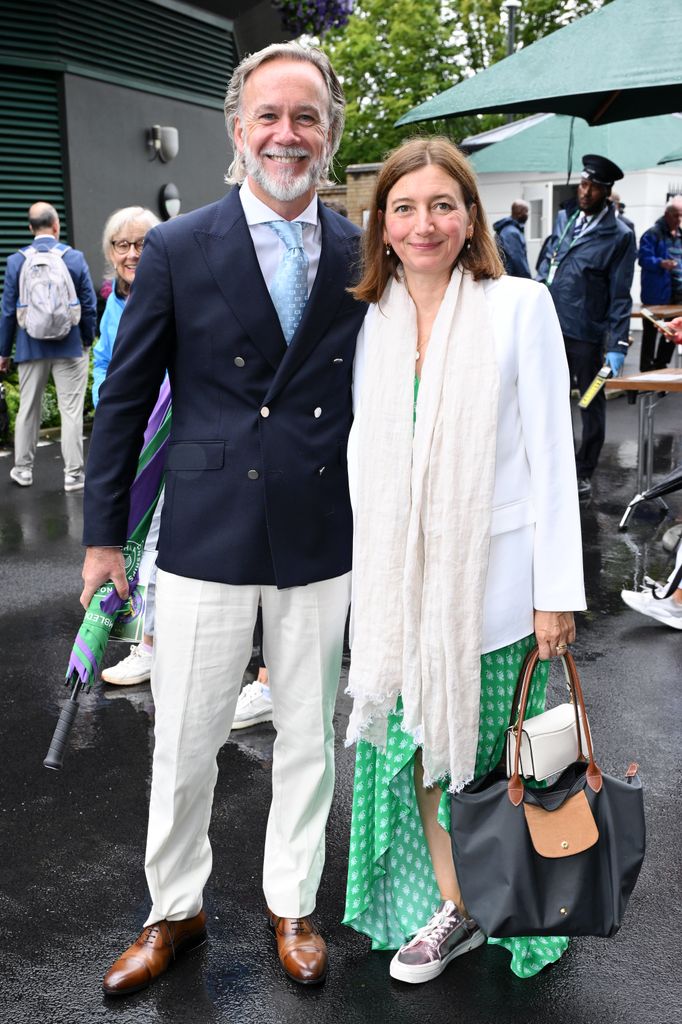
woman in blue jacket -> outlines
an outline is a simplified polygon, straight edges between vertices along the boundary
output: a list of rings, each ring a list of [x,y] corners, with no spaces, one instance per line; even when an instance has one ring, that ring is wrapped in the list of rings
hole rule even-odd
[[[94,349],[92,403],[97,406],[100,388],[110,363],[119,323],[134,278],[146,235],[150,228],[158,224],[159,220],[151,210],[140,207],[129,207],[115,211],[106,222],[103,234],[103,250],[108,270],[113,276],[113,288],[108,298],[100,324],[99,339]]]

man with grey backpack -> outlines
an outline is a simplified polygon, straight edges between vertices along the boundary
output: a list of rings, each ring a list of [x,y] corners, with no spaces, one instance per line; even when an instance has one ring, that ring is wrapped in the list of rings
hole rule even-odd
[[[40,426],[42,399],[50,374],[54,378],[61,423],[61,447],[64,466],[64,491],[81,491],[84,485],[83,434],[83,409],[88,374],[89,350],[96,332],[96,297],[89,270],[83,253],[59,242],[60,226],[57,211],[47,202],[37,202],[29,208],[29,226],[34,238],[32,244],[9,256],[7,262],[0,320],[0,373],[8,371],[13,344],[16,339],[14,359],[18,367],[20,403],[15,425],[15,465],[10,471],[10,478],[21,487],[33,484],[33,466]]]

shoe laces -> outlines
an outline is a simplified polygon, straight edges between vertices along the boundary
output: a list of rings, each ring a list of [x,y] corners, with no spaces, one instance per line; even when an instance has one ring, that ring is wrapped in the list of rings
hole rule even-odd
[[[262,695],[262,685],[256,681],[245,686],[242,690],[240,696],[250,703],[252,702]]]
[[[447,934],[460,924],[463,920],[456,906],[454,909],[440,908],[425,925],[415,935],[407,946],[411,946],[423,943],[435,951]]]
[[[158,922],[148,926],[144,930],[141,936],[141,945],[152,944],[161,932],[163,922]],[[173,936],[171,931],[166,924],[165,930],[166,932],[165,938],[171,948],[174,958],[175,952]]]

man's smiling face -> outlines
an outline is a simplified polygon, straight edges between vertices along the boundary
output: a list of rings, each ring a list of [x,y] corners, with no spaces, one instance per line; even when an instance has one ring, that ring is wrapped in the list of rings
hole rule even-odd
[[[319,70],[310,62],[276,59],[261,65],[248,78],[244,86],[239,113],[235,120],[235,145],[243,157],[251,190],[265,203],[295,207],[294,217],[308,205],[327,164],[330,144],[329,100],[324,79]]]

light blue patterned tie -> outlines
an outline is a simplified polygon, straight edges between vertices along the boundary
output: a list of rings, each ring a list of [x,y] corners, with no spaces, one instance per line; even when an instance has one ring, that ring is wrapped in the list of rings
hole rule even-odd
[[[286,251],[282,258],[270,289],[270,294],[279,318],[287,345],[291,342],[299,323],[308,298],[307,278],[309,261],[303,247],[302,222],[298,221],[290,222],[283,220],[268,222],[268,224],[286,246]]]

